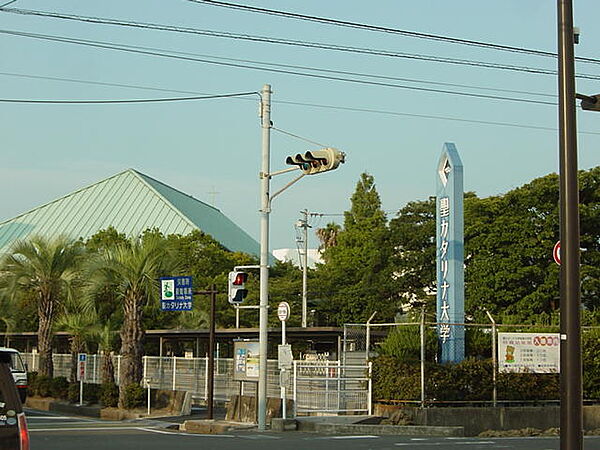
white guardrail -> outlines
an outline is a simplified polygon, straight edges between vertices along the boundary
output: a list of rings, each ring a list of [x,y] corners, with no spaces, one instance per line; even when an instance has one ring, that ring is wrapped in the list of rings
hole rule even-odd
[[[294,361],[292,375],[281,380],[277,360],[269,360],[267,368],[267,392],[269,397],[281,397],[281,381],[285,381],[286,397],[294,399],[297,414],[319,413],[324,414],[371,413],[372,386],[371,377],[372,363],[360,365],[344,365],[337,361],[318,360],[314,361]],[[143,378],[150,381],[150,387],[158,389],[190,391],[196,400],[206,400],[208,396],[208,385],[206,375],[208,371],[208,357],[196,358],[145,356],[143,360]],[[216,358],[214,376],[214,399],[224,401],[237,394],[248,395],[256,395],[257,382],[240,382],[233,379],[233,358]],[[96,354],[88,354],[84,383],[101,384],[101,371],[104,355]],[[72,354],[53,354],[54,377],[63,376],[69,379],[71,372]],[[39,367],[39,353],[22,353],[23,360],[27,365],[29,371],[37,371]],[[120,368],[121,355],[112,355],[115,378],[118,384]]]

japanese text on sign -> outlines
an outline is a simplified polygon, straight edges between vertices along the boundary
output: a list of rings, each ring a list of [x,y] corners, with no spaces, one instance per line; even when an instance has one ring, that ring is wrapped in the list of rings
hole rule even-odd
[[[182,276],[178,277],[164,277],[160,279],[161,283],[161,310],[166,311],[187,311],[192,310],[193,304],[193,298],[192,277],[188,276]]]
[[[560,345],[559,333],[498,333],[498,338],[499,372],[534,373],[558,373],[560,366],[560,359],[559,355]]]
[[[441,240],[439,251],[440,259],[440,271],[442,283],[439,287],[441,290],[441,301],[442,299],[440,321],[442,322],[439,326],[439,335],[444,344],[451,336],[451,328],[448,322],[450,322],[450,315],[449,313],[450,305],[448,301],[448,295],[450,284],[447,280],[448,270],[448,250],[449,244],[448,240],[450,208],[450,202],[447,196],[441,197],[439,201],[440,233],[439,233]]]

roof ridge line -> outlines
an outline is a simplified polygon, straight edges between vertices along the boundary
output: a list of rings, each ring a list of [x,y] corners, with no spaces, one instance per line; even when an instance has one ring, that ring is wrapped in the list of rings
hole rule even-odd
[[[155,178],[145,174],[135,169],[131,168],[130,170],[134,172],[139,176],[148,178],[158,183],[167,188],[175,191],[195,201],[199,202],[208,207],[222,214],[223,214],[221,210],[216,207],[194,197],[193,196],[173,187]]]
[[[131,169],[126,169],[116,174],[104,179],[88,185],[62,196],[58,198],[26,211],[18,215],[8,219],[0,222],[0,226],[13,221],[19,218],[31,213],[36,210],[42,209],[53,204],[65,199],[73,196],[98,184],[103,183],[114,178],[132,170],[135,172],[135,170]]]
[[[147,176],[146,175],[133,169],[128,169],[128,171],[132,172],[136,178],[140,181],[147,187],[160,199],[178,216],[182,218],[186,222],[191,225],[193,229],[199,229],[199,227],[170,201],[166,198],[146,180],[143,178]],[[151,177],[147,177],[155,181],[159,181]],[[158,182],[163,185],[168,186],[163,183]],[[175,190],[179,193],[181,191]]]

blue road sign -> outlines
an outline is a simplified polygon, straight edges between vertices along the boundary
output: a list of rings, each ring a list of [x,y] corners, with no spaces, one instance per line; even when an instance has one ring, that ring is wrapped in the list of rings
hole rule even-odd
[[[163,277],[160,279],[161,285],[161,295],[160,299],[161,303],[161,310],[166,311],[188,311],[192,310],[193,302],[192,276],[178,276],[176,277]]]

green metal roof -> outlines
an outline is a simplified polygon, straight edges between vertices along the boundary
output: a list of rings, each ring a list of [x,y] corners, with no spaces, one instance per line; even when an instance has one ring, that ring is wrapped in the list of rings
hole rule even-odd
[[[244,231],[217,209],[133,169],[129,169],[120,173],[25,213],[7,221],[0,223],[0,252],[4,252],[14,241],[26,238],[30,235],[55,236],[61,234],[66,234],[76,239],[81,238],[87,239],[98,231],[112,226],[120,232],[130,236],[136,236],[149,228],[158,228],[164,234],[179,234],[184,235],[196,229],[210,235],[230,251],[241,251],[259,256],[259,244]]]

